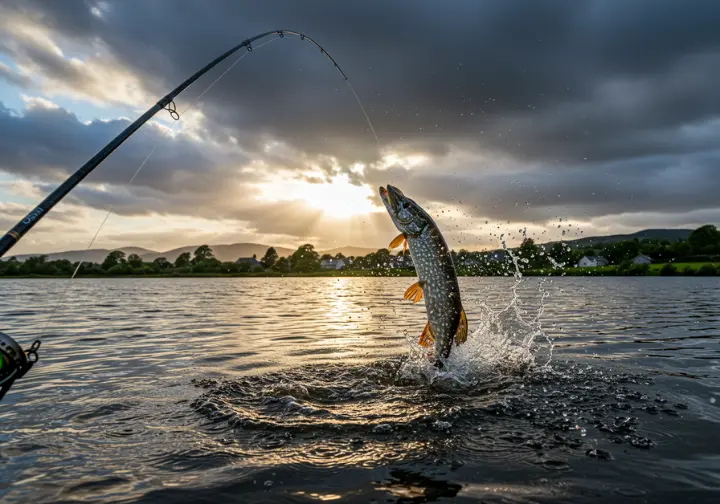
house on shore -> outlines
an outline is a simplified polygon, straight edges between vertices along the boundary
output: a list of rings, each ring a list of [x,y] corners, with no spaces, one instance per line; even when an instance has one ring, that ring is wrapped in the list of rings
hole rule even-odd
[[[235,263],[239,265],[245,264],[249,265],[251,269],[256,266],[263,267],[262,263],[261,262],[257,260],[256,255],[254,255],[250,258],[244,258],[242,257],[237,259]]]
[[[642,264],[650,264],[652,263],[652,259],[645,255],[641,254],[632,259],[632,263],[635,264],[641,265]]]
[[[578,263],[578,267],[592,267],[607,266],[609,263],[607,259],[601,256],[583,256]]]
[[[328,259],[325,259],[320,262],[320,268],[327,270],[339,270],[345,267],[347,263],[346,259],[340,258],[332,258]]]

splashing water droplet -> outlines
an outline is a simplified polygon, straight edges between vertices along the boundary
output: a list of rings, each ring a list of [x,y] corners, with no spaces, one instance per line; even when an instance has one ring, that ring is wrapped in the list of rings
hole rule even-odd
[[[464,344],[454,347],[442,370],[438,370],[427,356],[427,349],[418,345],[415,337],[404,332],[410,348],[410,355],[401,367],[400,374],[408,378],[421,376],[433,383],[471,385],[494,375],[503,375],[527,372],[532,369],[548,367],[552,359],[553,341],[542,329],[540,319],[544,311],[544,303],[549,294],[543,289],[543,282],[538,283],[538,307],[532,312],[522,308],[522,302],[517,290],[523,280],[519,265],[520,261],[506,245],[501,235],[502,246],[510,260],[509,264],[515,281],[511,287],[511,301],[501,309],[493,309],[485,301],[473,310],[476,314],[470,322],[475,328]]]

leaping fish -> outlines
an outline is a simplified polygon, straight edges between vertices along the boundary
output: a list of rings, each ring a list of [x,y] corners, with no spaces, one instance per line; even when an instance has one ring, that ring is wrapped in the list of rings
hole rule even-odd
[[[397,188],[387,184],[387,188],[380,187],[379,194],[390,216],[400,233],[390,244],[391,249],[403,246],[403,251],[409,247],[419,280],[405,291],[404,298],[416,303],[425,298],[428,321],[417,342],[424,347],[430,347],[434,344],[435,366],[442,368],[443,362],[450,354],[453,341],[458,345],[466,341],[468,330],[467,318],[462,305],[457,277],[452,257],[446,242],[435,222],[416,202],[406,196]]]

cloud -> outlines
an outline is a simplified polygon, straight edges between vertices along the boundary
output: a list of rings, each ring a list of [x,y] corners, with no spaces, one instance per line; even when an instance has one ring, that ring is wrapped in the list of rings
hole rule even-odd
[[[720,33],[716,28],[720,4],[698,1],[692,8],[667,0],[563,2],[381,2],[345,3],[329,8],[325,2],[242,3],[221,0],[209,6],[187,0],[145,3],[74,1],[7,0],[0,13],[12,21],[0,36],[0,51],[12,60],[14,67],[0,66],[0,76],[16,85],[60,95],[142,109],[243,37],[278,27],[305,31],[326,47],[348,75],[379,135],[378,146],[350,89],[313,45],[288,37],[251,52],[203,97],[192,123],[163,145],[131,188],[124,184],[164,131],[160,125],[147,125],[90,177],[72,196],[74,203],[101,209],[112,203],[122,216],[185,215],[226,220],[269,235],[297,237],[316,232],[320,214],[296,202],[257,203],[256,184],[278,176],[319,184],[345,173],[353,183],[374,188],[390,181],[429,206],[458,209],[463,215],[454,222],[471,232],[485,220],[542,226],[562,216],[598,228],[655,225],[680,225],[717,214],[720,97],[715,90],[720,73]],[[71,112],[35,101],[21,115],[0,107],[0,169],[25,177],[45,191],[78,166],[130,122],[124,118],[82,124]],[[229,61],[178,98],[179,110],[216,78]]]
[[[14,71],[8,66],[0,61],[0,79],[3,79],[9,83],[23,88],[28,87],[30,83],[30,79]]]

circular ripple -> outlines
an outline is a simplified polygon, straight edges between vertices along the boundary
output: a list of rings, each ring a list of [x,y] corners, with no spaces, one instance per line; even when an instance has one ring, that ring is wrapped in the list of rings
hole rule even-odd
[[[648,406],[666,404],[650,389],[652,382],[646,377],[584,366],[561,365],[504,379],[491,386],[488,376],[478,376],[474,384],[449,381],[429,383],[425,377],[414,378],[401,373],[402,359],[390,359],[366,365],[311,365],[288,371],[263,374],[226,382],[200,381],[195,384],[207,390],[191,405],[206,420],[205,429],[213,436],[221,435],[233,439],[237,448],[250,455],[309,468],[320,469],[338,465],[375,466],[397,460],[442,458],[452,453],[467,460],[489,458],[543,466],[550,470],[568,470],[572,462],[566,461],[568,452],[584,458],[600,445],[608,453],[618,444],[640,449],[655,447],[657,423],[650,429],[644,427],[644,420],[665,413],[652,411]]]

